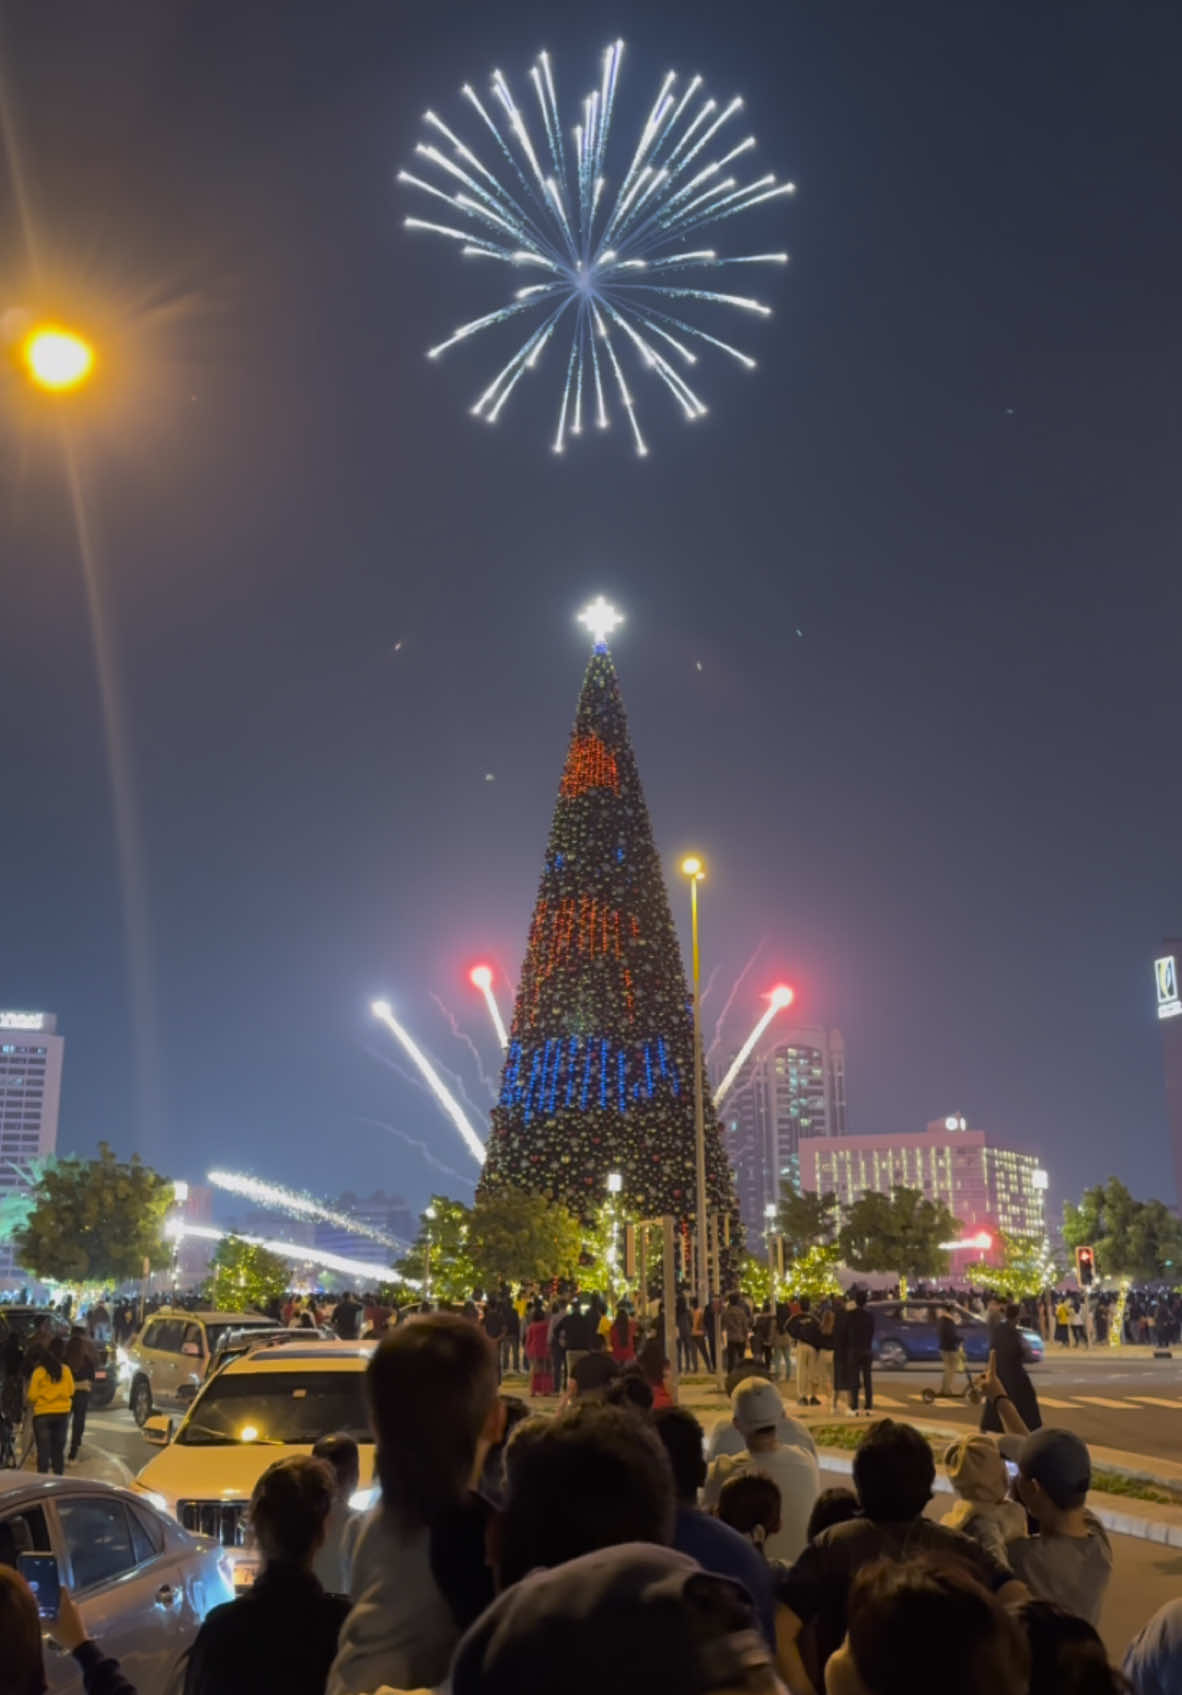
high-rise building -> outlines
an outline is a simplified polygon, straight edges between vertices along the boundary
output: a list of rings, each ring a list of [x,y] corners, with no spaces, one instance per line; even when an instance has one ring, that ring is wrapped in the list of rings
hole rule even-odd
[[[786,1180],[799,1184],[799,1148],[802,1138],[845,1136],[846,1128],[845,1051],[840,1031],[804,1027],[779,1030],[773,1042],[759,1050],[743,1067],[721,1107],[726,1150],[733,1169],[741,1214],[750,1238],[764,1230],[765,1208],[779,1198],[781,1183]]]
[[[960,1223],[964,1237],[998,1231],[1042,1241],[1046,1232],[1045,1203],[1049,1177],[1035,1155],[992,1145],[983,1131],[969,1129],[962,1115],[932,1121],[923,1132],[864,1135],[836,1140],[816,1138],[800,1140],[800,1184],[805,1192],[833,1192],[840,1206],[849,1206],[867,1192],[888,1193],[900,1185],[921,1190],[928,1198],[945,1203]]]
[[[1162,955],[1154,961],[1157,1018],[1161,1027],[1167,1110],[1177,1202],[1182,1206],[1182,996],[1179,991],[1182,986],[1182,940],[1168,939],[1163,944]]]
[[[332,1204],[337,1212],[356,1221],[357,1228],[353,1230],[326,1220],[316,1220],[313,1240],[316,1247],[335,1254],[376,1262],[393,1250],[377,1241],[367,1230],[380,1232],[382,1236],[400,1241],[408,1250],[417,1232],[417,1222],[406,1200],[400,1196],[378,1191],[370,1196],[360,1197],[349,1191]]]
[[[56,1033],[56,1015],[44,1012],[0,1011],[0,1199],[29,1189],[32,1163],[56,1151],[64,1045],[64,1038]],[[19,1273],[11,1243],[0,1243],[0,1290],[13,1287]]]

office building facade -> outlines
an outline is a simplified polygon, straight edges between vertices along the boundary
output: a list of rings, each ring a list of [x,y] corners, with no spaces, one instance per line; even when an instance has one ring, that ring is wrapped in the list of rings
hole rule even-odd
[[[44,1012],[0,1011],[0,1199],[28,1191],[33,1163],[56,1152],[64,1046],[64,1038],[57,1033],[56,1015]],[[17,1265],[12,1243],[0,1243],[0,1292],[14,1290],[15,1286],[28,1280]]]
[[[846,1131],[846,1081],[844,1041],[839,1031],[804,1027],[778,1031],[774,1040],[759,1050],[742,1068],[720,1110],[724,1131],[724,1143],[734,1174],[738,1200],[749,1243],[754,1243],[765,1227],[765,1208],[778,1200],[782,1182],[800,1183],[799,1150],[802,1139],[842,1137]]]
[[[994,1145],[983,1131],[969,1129],[963,1116],[952,1115],[932,1122],[921,1132],[846,1137],[839,1141],[811,1137],[800,1144],[801,1189],[810,1193],[833,1192],[839,1205],[846,1208],[867,1193],[889,1194],[896,1187],[918,1188],[932,1201],[943,1202],[960,1222],[962,1237],[1003,1232],[1042,1241],[1046,1233],[1046,1195],[1049,1177],[1035,1155]],[[996,1241],[987,1254],[969,1253],[967,1257],[987,1257],[996,1252]]]

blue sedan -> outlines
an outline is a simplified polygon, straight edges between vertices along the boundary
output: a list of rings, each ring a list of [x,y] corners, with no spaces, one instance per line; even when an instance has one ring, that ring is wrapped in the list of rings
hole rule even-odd
[[[886,1369],[902,1369],[911,1361],[938,1363],[940,1355],[938,1340],[938,1317],[945,1304],[911,1299],[906,1301],[881,1301],[868,1303],[868,1308],[875,1316],[873,1355],[876,1362]],[[968,1363],[984,1365],[987,1361],[990,1346],[988,1329],[984,1319],[953,1302],[949,1305]],[[1039,1333],[1022,1327],[1027,1363],[1042,1361],[1044,1345]]]

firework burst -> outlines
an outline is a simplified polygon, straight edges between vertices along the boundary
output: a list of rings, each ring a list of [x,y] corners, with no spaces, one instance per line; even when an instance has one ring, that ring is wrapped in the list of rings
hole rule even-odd
[[[701,283],[723,267],[787,263],[786,252],[727,254],[701,243],[703,232],[794,188],[769,174],[741,183],[739,161],[756,146],[754,135],[732,141],[743,102],[738,96],[723,106],[705,93],[700,75],[680,86],[674,72],[667,73],[620,175],[611,133],[624,43],[618,41],[604,52],[600,84],[582,101],[578,123],[564,131],[550,57],[543,51],[530,71],[534,130],[501,71],[494,71],[487,99],[466,84],[462,92],[481,135],[493,140],[492,169],[432,110],[424,115],[430,137],[415,148],[425,174],[402,170],[399,180],[448,208],[436,218],[406,217],[405,225],[454,241],[466,258],[507,265],[531,277],[503,305],[464,324],[428,352],[431,358],[508,320],[519,319],[526,335],[471,408],[475,416],[495,423],[520,380],[558,336],[567,350],[553,448],[558,453],[587,427],[608,428],[612,406],[623,407],[638,454],[647,453],[624,363],[631,360],[658,380],[689,422],[704,416],[707,406],[685,377],[705,344],[752,370],[756,362],[749,354],[683,316],[703,307],[767,317],[772,309],[761,300]]]

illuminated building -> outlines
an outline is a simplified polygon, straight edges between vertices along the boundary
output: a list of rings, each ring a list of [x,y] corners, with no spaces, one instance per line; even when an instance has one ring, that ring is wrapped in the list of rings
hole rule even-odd
[[[742,1068],[721,1108],[726,1150],[734,1171],[740,1209],[751,1243],[765,1227],[765,1207],[779,1197],[781,1182],[797,1178],[796,1162],[802,1138],[844,1137],[846,1128],[845,1048],[840,1031],[807,1028],[780,1029],[775,1042],[759,1051]]]
[[[26,1174],[33,1162],[52,1154],[56,1150],[64,1041],[56,1032],[56,1016],[46,1012],[0,1011],[0,1199],[29,1188]],[[0,1290],[11,1289],[18,1274],[12,1245],[0,1243]]]
[[[921,1190],[929,1199],[945,1203],[967,1234],[984,1229],[1043,1240],[1046,1230],[1045,1205],[1048,1176],[1035,1155],[992,1145],[983,1131],[968,1129],[964,1117],[954,1115],[934,1121],[920,1132],[848,1136],[840,1139],[804,1138],[799,1145],[801,1187],[805,1192],[833,1192],[840,1206],[848,1206],[868,1192],[888,1194],[899,1185]]]
[[[1162,955],[1155,960],[1154,967],[1157,1018],[1161,1029],[1167,1110],[1175,1179],[1176,1199],[1182,1205],[1182,998],[1179,993],[1182,964],[1182,940],[1168,939],[1163,944]]]

